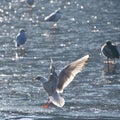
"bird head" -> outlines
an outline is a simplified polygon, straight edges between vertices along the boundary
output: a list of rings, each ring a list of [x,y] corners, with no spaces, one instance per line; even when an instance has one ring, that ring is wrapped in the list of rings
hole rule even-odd
[[[42,82],[43,83],[45,83],[47,81],[44,77],[40,76],[38,76],[34,78],[34,80],[38,80]]]
[[[106,41],[107,46],[108,45],[111,45],[111,41],[107,40],[109,41]]]
[[[22,29],[21,28],[20,33],[25,33],[25,31],[26,30]]]

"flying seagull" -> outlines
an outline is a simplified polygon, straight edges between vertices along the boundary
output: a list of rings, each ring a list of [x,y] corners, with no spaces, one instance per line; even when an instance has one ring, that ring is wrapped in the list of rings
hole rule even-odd
[[[111,43],[111,41],[106,41],[106,43],[101,47],[101,51],[103,54],[107,59],[108,60],[104,63],[115,63],[115,59],[116,58],[118,58],[119,60],[120,55],[119,50],[118,52],[117,46]],[[114,60],[114,61],[109,61],[110,59],[113,60]]]
[[[54,23],[53,26],[56,27],[57,26],[57,22],[61,17],[61,15],[60,8],[59,8],[52,13],[43,19],[46,21],[53,22]]]
[[[60,93],[62,93],[64,89],[65,88],[69,85],[77,74],[82,71],[82,70],[89,58],[89,55],[87,55],[83,57],[75,61],[74,61],[63,68],[59,75],[58,76],[56,72],[55,71],[55,67],[53,66],[53,62],[51,59],[50,72],[50,76],[48,81],[46,78],[45,78],[41,76],[38,76],[34,79],[39,80],[42,82],[44,88],[48,95],[48,102],[42,106],[44,107],[42,108],[48,108],[51,103],[52,103],[58,107],[63,107],[65,103],[65,102],[64,98],[60,96]]]
[[[27,37],[24,29],[23,29],[19,31],[21,32],[19,33],[18,34],[16,40],[16,47],[18,47],[24,45],[27,39]]]

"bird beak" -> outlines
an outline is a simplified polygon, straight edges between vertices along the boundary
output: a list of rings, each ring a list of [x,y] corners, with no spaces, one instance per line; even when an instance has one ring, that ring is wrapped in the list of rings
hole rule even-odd
[[[33,79],[35,80],[40,80],[40,77],[38,76]]]

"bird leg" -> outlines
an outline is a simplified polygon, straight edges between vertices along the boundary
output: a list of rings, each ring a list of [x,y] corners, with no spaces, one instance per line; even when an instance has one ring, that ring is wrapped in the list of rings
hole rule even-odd
[[[57,24],[58,23],[54,22],[53,27],[56,28],[57,28]]]
[[[23,52],[25,48],[24,49],[24,45],[23,46],[22,44],[20,48]]]
[[[41,107],[45,109],[48,108],[51,103],[50,99],[48,99],[47,103],[46,103]]]
[[[109,64],[115,64],[115,59],[111,59],[113,60],[109,60]]]
[[[107,65],[108,67],[108,73],[109,71],[109,60]]]
[[[115,64],[115,58],[114,60],[110,60],[108,57],[107,60],[106,59],[105,64]]]
[[[115,64],[115,58],[112,63],[113,64]]]
[[[106,58],[108,59],[104,62],[105,64],[109,64],[109,58]]]

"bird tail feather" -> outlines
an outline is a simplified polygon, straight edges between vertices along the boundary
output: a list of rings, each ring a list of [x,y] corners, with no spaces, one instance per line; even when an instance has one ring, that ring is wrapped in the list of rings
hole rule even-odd
[[[49,97],[50,101],[55,105],[58,107],[63,107],[65,103],[65,102],[64,98],[60,96],[56,91],[52,96]]]

